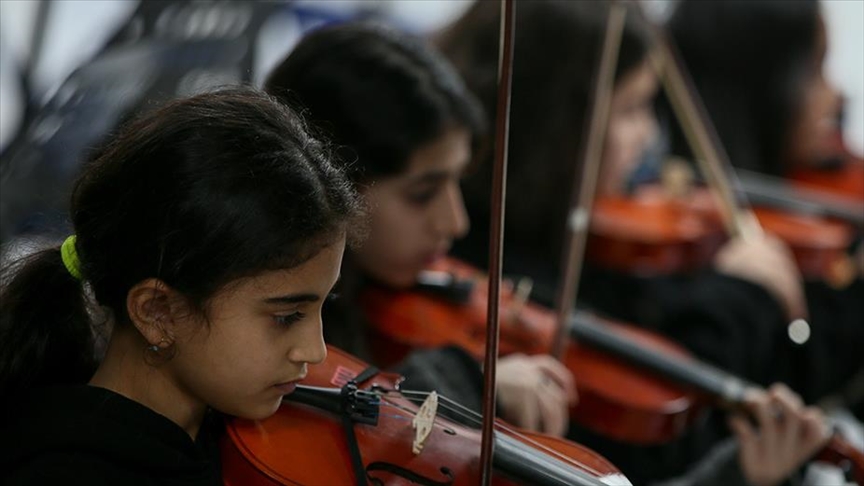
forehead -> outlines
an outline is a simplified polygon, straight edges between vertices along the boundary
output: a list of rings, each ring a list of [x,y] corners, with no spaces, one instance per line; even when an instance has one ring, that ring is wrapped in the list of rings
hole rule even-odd
[[[289,269],[281,269],[265,271],[258,274],[238,279],[228,284],[213,297],[212,302],[252,298],[265,298],[300,293],[326,293],[338,277],[346,239],[344,234],[338,237],[335,241],[325,246],[308,260],[297,266]]]
[[[409,158],[407,169],[402,173],[403,177],[411,178],[431,172],[447,172],[460,173],[468,164],[471,154],[471,133],[466,128],[452,128],[447,130],[435,139],[415,150]]]

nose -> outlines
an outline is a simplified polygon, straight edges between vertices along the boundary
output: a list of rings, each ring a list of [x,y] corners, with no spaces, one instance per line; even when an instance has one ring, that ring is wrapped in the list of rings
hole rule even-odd
[[[824,96],[826,99],[825,103],[828,107],[829,114],[833,117],[838,118],[842,116],[845,106],[845,100],[840,90],[826,79],[825,82]]]
[[[324,361],[327,356],[327,348],[323,336],[323,326],[319,315],[317,325],[306,326],[298,336],[297,340],[289,353],[289,358],[292,362],[318,364]]]
[[[447,184],[441,199],[441,203],[436,207],[433,224],[435,232],[439,235],[453,239],[457,239],[465,236],[470,228],[470,223],[464,203],[461,189],[457,181],[452,181]]]

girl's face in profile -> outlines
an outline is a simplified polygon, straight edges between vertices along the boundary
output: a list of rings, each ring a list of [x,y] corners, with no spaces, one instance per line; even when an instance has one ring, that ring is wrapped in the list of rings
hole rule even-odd
[[[413,286],[420,271],[447,254],[454,239],[464,236],[470,227],[459,183],[471,156],[471,134],[467,129],[455,128],[447,131],[431,142],[415,150],[410,157],[405,171],[398,175],[373,181],[363,192],[370,210],[370,236],[354,253],[357,264],[366,274],[386,285],[398,288]]]
[[[202,324],[200,315],[189,315],[176,327],[180,335],[176,336],[177,353],[166,365],[177,395],[172,397],[175,406],[190,409],[195,406],[210,406],[224,413],[250,419],[263,419],[276,412],[284,394],[291,391],[291,383],[305,376],[308,363],[319,363],[327,356],[322,334],[321,308],[323,303],[339,276],[345,241],[343,237],[325,247],[315,256],[295,268],[267,272],[235,281],[217,292],[207,303],[207,322]]]
[[[824,22],[820,15],[818,25],[813,59],[804,68],[801,73],[796,97],[793,101],[797,106],[786,141],[787,153],[785,159],[793,165],[810,165],[817,164],[837,154],[838,145],[836,139],[839,134],[838,115],[841,108],[841,100],[838,92],[825,76],[823,66],[827,49],[827,40]]]
[[[616,83],[611,99],[607,131],[597,188],[597,196],[608,196],[622,193],[629,175],[633,172],[643,153],[656,135],[657,129],[656,117],[653,108],[653,100],[658,88],[658,80],[647,60],[626,74]]]

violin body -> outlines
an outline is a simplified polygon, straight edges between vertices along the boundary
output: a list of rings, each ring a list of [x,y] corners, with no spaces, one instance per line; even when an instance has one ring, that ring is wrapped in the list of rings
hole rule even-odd
[[[822,190],[848,198],[859,203],[864,203],[864,158],[854,156],[845,150],[840,164],[834,164],[824,167],[797,169],[790,173],[789,178],[796,186]]]
[[[568,346],[562,362],[578,380],[579,402],[571,410],[571,419],[604,436],[634,444],[658,444],[668,442],[679,436],[698,418],[704,409],[696,396],[661,378],[646,374],[619,358],[576,342]],[[360,300],[372,326],[373,354],[382,358],[382,367],[399,362],[411,349],[455,345],[460,346],[479,360],[485,351],[487,294],[485,281],[476,269],[452,259],[445,259],[434,268],[475,280],[474,291],[465,305],[458,306],[419,292],[397,291],[374,287],[367,290]],[[528,302],[515,317],[508,313],[508,302],[513,299],[512,289],[503,288],[501,306],[500,355],[516,353],[533,354],[549,353],[555,333],[555,316],[552,311]],[[641,329],[609,322],[611,329],[656,349],[682,356],[686,354],[681,348],[667,340]]]
[[[755,207],[752,211],[765,232],[775,236],[788,245],[804,280],[836,282],[845,278],[844,273],[849,262],[848,249],[855,241],[856,231],[852,225],[828,218],[805,214],[797,214],[773,208]],[[722,224],[715,201],[707,190],[695,191],[691,206],[702,212],[704,217],[718,227]]]
[[[359,484],[352,463],[350,450],[342,418],[332,412],[285,400],[275,415],[264,420],[254,421],[231,418],[226,421],[226,433],[221,445],[224,483],[231,486]],[[353,425],[368,484],[408,485],[414,484],[466,486],[480,484],[480,430],[459,425],[438,415],[419,455],[411,451],[415,436],[411,423],[418,410],[417,405],[398,394],[383,399],[376,425],[360,424]],[[508,449],[497,443],[493,483],[500,486],[522,484],[629,484],[613,465],[595,453],[570,441],[512,430],[496,432],[527,446],[526,460],[557,461],[577,471],[575,478],[549,482],[541,478],[514,478],[508,471],[520,469],[518,464],[507,464],[507,457],[499,458],[497,451]],[[302,385],[339,388],[368,368],[367,364],[330,346],[327,360],[320,365],[310,366]],[[358,385],[367,390],[381,389],[396,390],[400,379],[394,375],[378,373]],[[582,476],[590,478],[581,483]]]
[[[728,239],[715,198],[707,189],[701,188],[693,191],[684,198],[667,197],[656,185],[638,191],[632,198],[602,198],[595,202],[586,253],[587,259],[596,265],[641,276],[652,276],[691,272],[710,266],[715,254]],[[764,207],[755,207],[753,212],[765,232],[776,236],[788,245],[805,280],[842,283],[849,278],[850,262],[847,250],[855,241],[856,231],[854,226],[834,219]]]
[[[643,276],[661,275],[695,271],[705,266],[727,238],[722,226],[718,222],[699,211],[686,201],[667,197],[659,191],[642,191],[632,197],[606,197],[596,200],[593,207],[588,240],[586,248],[586,259],[598,266]]]
[[[571,418],[587,428],[607,437],[635,444],[659,444],[677,437],[709,406],[740,407],[747,389],[759,387],[699,361],[678,346],[647,331],[602,319],[577,314],[571,323],[571,335],[576,336],[576,343],[569,346],[563,362],[577,379],[580,401],[571,411]],[[384,340],[379,342],[381,351],[390,351],[389,358],[395,360],[412,347],[459,344],[476,356],[482,355],[483,340],[485,320],[477,317],[485,313],[485,292],[482,284],[478,284],[471,300],[461,307],[417,292],[371,289],[366,295],[368,304],[365,309],[377,324],[374,331]],[[506,312],[506,300],[512,298],[511,292],[503,292],[502,297],[501,352],[543,352],[551,342],[552,311],[527,303],[517,324]],[[842,466],[858,484],[864,484],[864,454],[836,434],[814,460]],[[477,275],[477,271],[454,259],[439,263],[438,268],[448,268],[458,275]]]

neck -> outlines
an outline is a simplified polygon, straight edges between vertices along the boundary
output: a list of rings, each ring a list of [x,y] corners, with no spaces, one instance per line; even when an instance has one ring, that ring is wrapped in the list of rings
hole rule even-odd
[[[194,441],[198,432],[206,410],[206,405],[193,397],[179,385],[172,373],[168,362],[162,362],[159,355],[154,360],[148,358],[147,343],[135,330],[115,330],[111,336],[105,356],[89,384],[113,391],[143,405],[164,416],[182,428]]]

